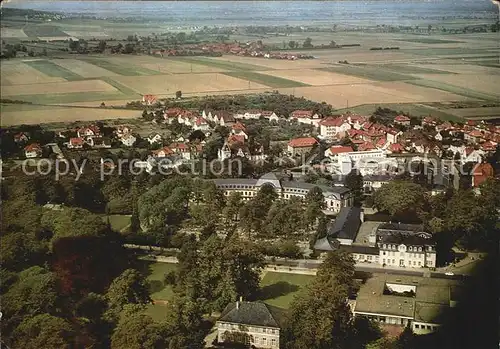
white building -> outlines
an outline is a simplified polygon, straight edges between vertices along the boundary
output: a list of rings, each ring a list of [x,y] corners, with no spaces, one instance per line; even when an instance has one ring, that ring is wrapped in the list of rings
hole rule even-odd
[[[153,133],[149,135],[147,139],[150,144],[159,143],[163,142],[162,141],[162,136],[158,133]]]
[[[128,134],[124,136],[119,140],[121,141],[123,145],[128,146],[130,146],[129,147],[134,145],[136,141],[136,137],[130,134]]]
[[[337,139],[343,138],[348,130],[352,128],[351,124],[343,117],[329,117],[324,119],[319,122],[320,134],[321,138],[326,139],[332,139],[339,138]]]

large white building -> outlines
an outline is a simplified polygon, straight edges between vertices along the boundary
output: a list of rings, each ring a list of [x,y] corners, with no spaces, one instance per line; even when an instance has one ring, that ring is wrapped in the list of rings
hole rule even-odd
[[[215,179],[214,181],[217,187],[223,191],[225,196],[229,196],[231,192],[239,192],[242,196],[244,200],[248,200],[256,196],[261,187],[265,185],[271,185],[277,193],[279,198],[285,199],[289,199],[293,197],[304,198],[311,189],[318,186],[323,192],[325,203],[325,211],[334,213],[340,211],[342,207],[348,207],[353,205],[354,200],[348,188],[342,186],[332,187],[321,186],[303,182],[290,180],[284,180],[280,179],[273,173],[268,173],[257,179],[248,179],[244,178],[238,179]]]

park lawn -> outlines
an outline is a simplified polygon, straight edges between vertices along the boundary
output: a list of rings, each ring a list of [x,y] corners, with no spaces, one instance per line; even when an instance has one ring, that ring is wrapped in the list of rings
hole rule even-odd
[[[167,305],[158,303],[156,304],[148,304],[145,311],[145,314],[151,316],[152,319],[156,322],[160,322],[165,319],[168,309]]]
[[[472,98],[490,101],[498,101],[498,96],[476,91],[466,88],[442,82],[430,80],[418,79],[420,80],[408,81],[407,83],[419,86],[427,87],[436,89],[467,97]]]
[[[272,76],[249,71],[239,71],[237,72],[227,72],[223,74],[233,77],[257,83],[265,85],[274,88],[281,88],[300,87],[311,86],[300,82],[299,82],[279,77]]]
[[[174,59],[184,62],[188,63],[199,64],[216,68],[225,69],[231,71],[245,71],[264,70],[268,70],[268,68],[261,66],[245,63],[227,61],[217,60],[209,58],[203,57],[177,57]]]
[[[315,276],[311,275],[307,275],[275,272],[267,272],[261,282],[261,300],[271,305],[286,309],[288,309],[293,299],[299,292],[305,288],[305,286],[313,280]]]
[[[382,69],[380,67],[372,66],[357,66],[345,64],[339,65],[341,64],[323,68],[317,68],[317,70],[349,75],[363,78],[378,81],[400,81],[413,80],[418,78],[409,75],[402,74],[388,70]]]
[[[79,80],[84,79],[79,75],[74,73],[67,69],[47,60],[38,60],[34,61],[24,61],[23,63],[28,65],[33,68],[48,76],[53,77],[58,77],[63,78],[67,80]]]
[[[363,115],[372,115],[378,107],[385,108],[406,113],[412,116],[423,117],[430,116],[445,120],[457,122],[464,122],[463,118],[448,112],[422,104],[406,103],[388,103],[386,104],[364,104],[344,109],[336,110],[336,113],[342,114],[349,111],[355,113]]]
[[[58,94],[52,94],[51,95],[49,91],[47,94],[42,94],[22,95],[16,96],[16,100],[20,100],[40,104],[59,104],[81,102],[103,101],[110,100],[124,100],[128,98],[128,97],[137,98],[137,94],[134,96],[127,96],[121,93],[113,92],[78,92]]]
[[[78,59],[99,67],[120,75],[127,76],[140,76],[157,75],[161,74],[160,72],[153,70],[133,65],[129,65],[120,63],[118,64],[112,61],[112,58],[108,60],[100,58],[91,57],[87,57]]]
[[[165,274],[177,270],[177,264],[172,263],[168,263],[145,261],[141,260],[140,262],[143,268],[143,272],[147,275],[147,280],[149,284],[150,291],[152,300],[169,301],[173,298],[174,294],[173,289],[171,285],[165,285],[164,280]]]
[[[397,41],[401,41],[417,43],[432,44],[439,44],[456,43],[460,43],[463,41],[459,41],[444,39],[422,38],[410,38],[408,39],[397,39]]]

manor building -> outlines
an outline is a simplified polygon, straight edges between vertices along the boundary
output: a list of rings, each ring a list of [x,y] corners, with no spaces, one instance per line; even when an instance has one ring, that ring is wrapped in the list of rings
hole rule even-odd
[[[225,196],[229,196],[233,192],[239,192],[244,200],[249,200],[256,196],[261,187],[265,185],[269,185],[273,187],[280,199],[289,199],[293,197],[304,198],[311,189],[315,187],[319,187],[323,193],[325,205],[325,211],[333,213],[339,212],[342,207],[349,207],[353,205],[354,198],[352,196],[348,188],[341,186],[333,187],[321,186],[298,181],[280,179],[273,173],[268,173],[257,179],[248,179],[244,178],[230,179],[215,179],[214,182],[218,188],[222,190]]]

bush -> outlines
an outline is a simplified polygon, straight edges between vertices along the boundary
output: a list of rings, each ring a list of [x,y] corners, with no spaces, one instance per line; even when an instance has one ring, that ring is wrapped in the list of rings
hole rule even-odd
[[[164,278],[164,284],[167,285],[174,285],[176,282],[176,273],[175,271],[171,271],[167,273],[165,273]]]

